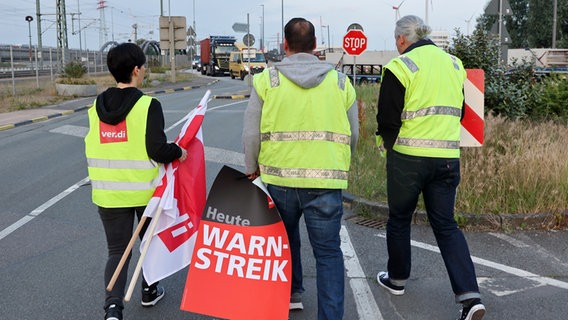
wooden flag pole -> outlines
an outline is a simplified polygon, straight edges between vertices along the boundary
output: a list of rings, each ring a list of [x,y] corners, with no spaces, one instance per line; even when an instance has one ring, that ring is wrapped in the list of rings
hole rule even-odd
[[[160,204],[157,211],[150,224],[150,229],[148,234],[148,238],[145,243],[137,264],[132,277],[131,281],[124,299],[127,302],[129,302],[133,292],[135,285],[140,273],[144,259],[149,247],[151,240],[153,237],[156,226],[163,209]]]
[[[139,235],[147,219],[147,216],[143,216],[140,220],[136,229],[133,234],[129,243],[123,254],[111,279],[106,289],[109,293],[113,288],[120,273]]]

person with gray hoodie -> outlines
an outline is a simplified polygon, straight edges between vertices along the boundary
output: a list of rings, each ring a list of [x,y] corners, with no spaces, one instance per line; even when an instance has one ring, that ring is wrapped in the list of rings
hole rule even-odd
[[[293,18],[285,26],[284,50],[287,56],[280,62],[253,77],[253,87],[244,118],[243,133],[246,173],[249,179],[254,180],[259,176],[266,185],[283,221],[289,238],[292,263],[290,309],[303,309],[301,294],[304,290],[300,246],[299,220],[303,214],[316,262],[318,313],[318,320],[342,319],[344,312],[344,269],[343,254],[340,247],[340,231],[343,212],[342,199],[342,190],[347,188],[351,157],[355,151],[358,139],[359,124],[355,90],[347,76],[334,69],[332,64],[320,60],[312,53],[316,46],[315,30],[313,24],[303,18]]]

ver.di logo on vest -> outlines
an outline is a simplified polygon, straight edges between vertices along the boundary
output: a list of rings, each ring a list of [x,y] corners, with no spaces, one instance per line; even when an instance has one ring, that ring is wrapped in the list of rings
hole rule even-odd
[[[99,121],[99,127],[100,143],[102,144],[107,143],[126,142],[128,141],[126,124],[126,120],[124,120],[116,125],[112,125]]]

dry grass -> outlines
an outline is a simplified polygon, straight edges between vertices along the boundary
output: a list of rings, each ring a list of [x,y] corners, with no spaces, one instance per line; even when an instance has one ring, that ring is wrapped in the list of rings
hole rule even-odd
[[[566,146],[568,139],[568,127],[552,123],[533,123],[525,121],[508,121],[504,119],[488,116],[485,123],[485,142],[482,148],[462,148],[462,180],[459,190],[457,205],[460,212],[479,212],[499,214],[504,213],[560,213],[566,210],[568,199],[568,167],[567,163],[568,153]]]
[[[23,80],[19,79],[15,81],[15,95],[13,95],[13,89],[12,82],[5,80],[0,83],[0,113],[37,108],[47,105],[55,104],[67,100],[75,99],[75,97],[58,96],[55,89],[55,82],[51,81],[50,77],[43,77],[39,79],[39,89],[37,79],[27,79]],[[108,87],[116,85],[113,79],[109,74],[102,76],[92,76],[91,78],[96,81],[98,91],[101,92]]]
[[[568,203],[568,151],[565,144],[568,139],[568,128],[554,123],[535,123],[520,121],[508,121],[504,119],[488,116],[485,120],[485,144],[478,148],[462,148],[461,167],[461,179],[456,202],[456,212],[487,214],[560,213],[565,211]],[[357,87],[358,96],[361,100],[362,119],[359,145],[352,163],[349,192],[374,201],[386,202],[386,183],[385,160],[380,157],[374,142],[374,133],[376,129],[376,106],[378,94],[378,86]]]
[[[39,89],[37,79],[17,79],[15,85],[15,95],[13,95],[13,89],[12,82],[8,80],[0,81],[0,113],[37,108],[44,106],[58,103],[67,100],[75,99],[75,97],[58,96],[55,89],[55,81],[51,81],[51,77],[43,77],[39,79]],[[109,87],[117,85],[115,81],[109,73],[104,75],[92,75],[89,77],[95,81],[98,93],[101,93]],[[188,73],[178,72],[176,75],[176,81],[188,81],[193,75]],[[160,82],[167,82],[171,78],[165,75],[157,75],[156,80]],[[143,87],[151,87],[150,82],[146,81]]]

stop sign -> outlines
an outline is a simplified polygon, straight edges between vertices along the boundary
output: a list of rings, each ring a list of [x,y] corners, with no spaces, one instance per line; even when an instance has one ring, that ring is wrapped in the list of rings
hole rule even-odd
[[[362,30],[353,29],[348,31],[345,35],[343,39],[343,48],[347,54],[352,55],[359,55],[365,51],[367,47],[367,38]]]

